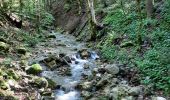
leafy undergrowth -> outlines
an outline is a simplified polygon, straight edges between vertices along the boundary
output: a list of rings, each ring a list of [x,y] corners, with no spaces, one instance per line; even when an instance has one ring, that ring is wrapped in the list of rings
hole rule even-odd
[[[168,1],[164,6],[162,12],[160,13],[162,18],[160,19],[147,19],[145,13],[142,13],[142,29],[140,29],[140,33],[142,36],[142,44],[139,46],[136,41],[137,37],[137,33],[139,28],[140,23],[138,14],[135,11],[133,7],[130,12],[126,13],[126,16],[124,13],[119,7],[114,9],[113,11],[108,11],[106,16],[104,20],[104,23],[109,24],[111,27],[109,31],[106,33],[108,33],[98,45],[98,48],[100,48],[102,55],[102,57],[112,62],[120,63],[126,65],[130,68],[136,68],[138,69],[138,73],[140,77],[141,84],[143,84],[151,86],[154,90],[163,91],[165,92],[163,93],[169,95],[170,91],[170,57],[170,51],[169,53],[170,47],[170,28],[168,27],[170,24],[170,9]]]

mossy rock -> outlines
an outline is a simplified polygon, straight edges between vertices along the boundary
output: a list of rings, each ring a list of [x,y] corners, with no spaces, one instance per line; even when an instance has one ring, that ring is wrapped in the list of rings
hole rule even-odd
[[[22,47],[18,47],[17,49],[17,53],[25,55],[27,51],[26,48]]]
[[[39,64],[33,64],[33,65],[28,67],[27,69],[26,67],[26,71],[28,74],[32,74],[36,75],[42,72],[43,69],[42,68]]]
[[[17,80],[21,77],[12,69],[9,69],[7,72],[8,76],[16,80]]]
[[[52,80],[53,79],[46,78],[48,82],[48,87],[52,89],[55,89],[57,87],[57,83]]]
[[[132,41],[129,41],[121,43],[120,47],[123,47],[121,48],[126,47],[134,46],[133,42]]]
[[[6,90],[10,89],[10,87],[8,83],[6,82],[5,81],[2,76],[1,78],[0,76],[0,89]]]
[[[4,90],[0,89],[0,100],[20,100],[18,98],[14,96],[14,92],[6,90]]]
[[[41,77],[36,77],[32,80],[35,81],[33,83],[39,88],[47,88],[48,86],[48,82],[45,78]]]
[[[9,45],[8,44],[4,42],[0,42],[0,51],[4,51],[9,49]]]

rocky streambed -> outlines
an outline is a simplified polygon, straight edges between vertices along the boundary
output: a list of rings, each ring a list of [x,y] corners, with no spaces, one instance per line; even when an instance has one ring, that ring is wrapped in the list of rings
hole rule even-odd
[[[76,41],[75,37],[58,33],[50,33],[47,39],[40,43],[31,51],[29,59],[27,64],[24,60],[14,63],[16,69],[9,69],[5,72],[2,71],[4,67],[1,67],[0,72],[0,87],[1,87],[0,92],[0,97],[9,97],[7,98],[2,98],[2,100],[16,100],[13,98],[11,98],[10,94],[6,95],[9,92],[19,98],[19,100],[166,100],[165,98],[153,95],[151,90],[144,86],[140,85],[135,85],[129,84],[128,80],[122,78],[122,74],[125,74],[127,71],[122,65],[103,62],[97,54],[96,52],[86,47],[86,43],[81,43]],[[20,48],[21,53],[25,53],[25,49]],[[13,77],[11,79],[7,77],[7,76]],[[19,80],[17,83],[14,79]]]

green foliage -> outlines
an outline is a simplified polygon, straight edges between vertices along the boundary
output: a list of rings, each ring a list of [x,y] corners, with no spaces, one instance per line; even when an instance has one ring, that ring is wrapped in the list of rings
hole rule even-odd
[[[138,31],[138,28],[140,24],[139,16],[137,14],[134,10],[128,13],[126,17],[124,15],[122,11],[118,8],[115,9],[111,12],[109,11],[103,22],[110,25],[112,29],[107,33],[109,33],[104,40],[100,43],[98,47],[100,47],[103,58],[104,58],[110,61],[116,61],[123,64],[129,65],[129,67],[131,67],[135,65],[139,70],[141,78],[141,82],[142,84],[151,85],[157,90],[163,90],[166,94],[170,93],[170,61],[170,57],[169,59],[170,54],[169,49],[170,51],[170,27],[169,29],[170,23],[170,2],[166,2],[163,8],[162,9],[163,12],[161,13],[162,17],[161,19],[149,19],[144,16],[146,16],[143,12],[142,15],[142,26],[140,32],[142,36],[142,40],[146,42],[147,44],[144,43],[143,45],[150,45],[147,47],[142,48],[143,52],[138,52],[138,47],[135,45],[131,47],[121,48],[120,45],[126,41],[135,41],[136,39],[136,35]],[[118,44],[113,43],[116,39],[120,39]],[[151,25],[152,27],[149,26]]]
[[[55,20],[52,14],[45,12],[46,13],[42,13],[42,18],[40,22],[40,23],[42,27],[46,27],[52,25],[54,20]]]

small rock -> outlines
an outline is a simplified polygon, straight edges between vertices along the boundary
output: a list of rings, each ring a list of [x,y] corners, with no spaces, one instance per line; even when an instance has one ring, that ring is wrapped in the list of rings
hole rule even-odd
[[[22,47],[18,47],[17,50],[18,53],[21,54],[25,55],[27,51],[26,48]]]
[[[42,72],[42,67],[38,64],[33,64],[33,65],[26,68],[26,72],[29,74],[33,74],[36,75]]]
[[[97,82],[96,87],[99,88],[103,87],[105,85],[111,81],[111,79],[110,79],[112,75],[108,74],[106,75],[105,75],[100,79],[101,80]]]
[[[86,59],[90,57],[91,56],[89,51],[87,49],[83,49],[78,51],[80,53],[80,57],[83,59]]]
[[[90,98],[92,95],[90,92],[86,91],[82,91],[81,94],[86,100]]]
[[[64,59],[67,63],[71,63],[71,58],[69,56],[65,56]]]
[[[152,97],[152,99],[150,100],[168,100],[162,97]]]
[[[142,88],[138,86],[139,87],[133,87],[128,91],[130,95],[135,96],[141,95],[140,94],[142,90],[141,91]]]
[[[0,42],[0,51],[4,51],[9,49],[9,45],[3,42]]]
[[[93,86],[93,83],[91,82],[84,82],[80,84],[77,86],[80,90],[85,90],[89,91],[92,90]]]
[[[106,65],[105,68],[108,73],[114,75],[119,73],[119,68],[116,64],[112,64],[110,65]]]

